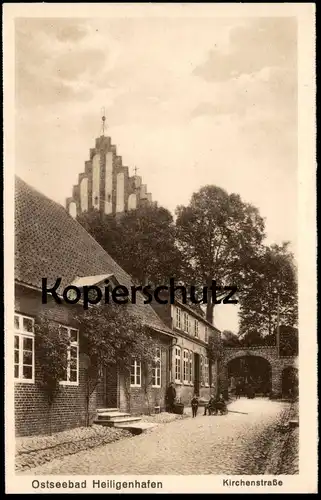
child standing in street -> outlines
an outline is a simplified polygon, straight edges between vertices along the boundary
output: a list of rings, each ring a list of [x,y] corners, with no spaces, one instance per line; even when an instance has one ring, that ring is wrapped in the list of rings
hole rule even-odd
[[[194,395],[191,401],[192,411],[192,416],[193,418],[196,417],[198,409],[199,404],[198,399],[196,395]]]

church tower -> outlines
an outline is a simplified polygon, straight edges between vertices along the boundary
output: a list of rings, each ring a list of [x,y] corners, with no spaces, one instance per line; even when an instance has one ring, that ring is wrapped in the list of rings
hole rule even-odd
[[[89,160],[85,162],[85,167],[84,172],[79,174],[77,184],[73,186],[72,196],[66,199],[66,208],[69,214],[74,217],[88,211],[95,209],[107,215],[117,215],[137,208],[141,206],[154,204],[150,193],[148,193],[146,185],[142,183],[142,179],[138,174],[135,166],[135,176],[130,176],[128,167],[123,165],[121,156],[117,156],[116,146],[112,144],[110,137],[105,136],[104,132],[105,128],[105,115],[102,118],[102,135],[96,139],[94,148],[90,149],[89,156]]]

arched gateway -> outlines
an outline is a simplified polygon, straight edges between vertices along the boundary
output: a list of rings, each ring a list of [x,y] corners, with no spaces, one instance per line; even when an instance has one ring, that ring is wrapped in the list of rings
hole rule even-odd
[[[224,390],[228,389],[231,380],[240,375],[246,380],[255,378],[255,383],[259,388],[259,392],[266,394],[271,392],[278,396],[282,395],[282,389],[284,389],[284,380],[282,386],[282,376],[284,378],[284,369],[297,368],[297,357],[278,357],[277,348],[273,346],[264,347],[262,346],[254,346],[256,347],[242,348],[236,347],[228,348],[224,348],[221,365],[221,383]]]

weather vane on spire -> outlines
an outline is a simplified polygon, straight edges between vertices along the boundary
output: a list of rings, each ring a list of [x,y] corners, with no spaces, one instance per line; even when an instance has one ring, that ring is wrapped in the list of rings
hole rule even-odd
[[[104,137],[105,129],[105,123],[106,119],[105,112],[105,108],[102,108],[101,113],[102,111],[102,134]]]
[[[136,165],[134,169],[135,177],[137,174],[137,170],[138,170]]]

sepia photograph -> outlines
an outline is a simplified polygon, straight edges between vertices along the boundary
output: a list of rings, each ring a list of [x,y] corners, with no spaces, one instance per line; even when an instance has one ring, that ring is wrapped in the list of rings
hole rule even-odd
[[[35,10],[16,5],[4,54],[12,67],[11,129],[15,135],[5,151],[5,243],[7,264],[6,297],[6,439],[15,481],[25,481],[29,493],[78,492],[188,492],[172,485],[166,491],[165,476],[222,477],[221,481],[198,492],[247,492],[282,492],[288,479],[302,480],[301,441],[317,443],[317,435],[302,439],[302,429],[318,432],[316,396],[316,329],[314,299],[307,310],[301,288],[310,279],[312,295],[316,284],[315,251],[314,184],[299,181],[304,172],[309,179],[316,175],[313,152],[300,161],[300,128],[313,127],[313,110],[302,125],[300,81],[302,31],[314,29],[314,4],[276,4],[260,11],[256,4],[210,6],[193,4],[105,5],[106,14],[86,4],[32,4]],[[318,466],[311,446],[311,479],[287,492],[317,493],[313,470]],[[303,216],[300,210],[303,189],[310,189],[311,211]],[[314,95],[313,73],[306,81]],[[305,52],[312,68],[315,54]],[[313,275],[300,277],[308,267]],[[308,251],[302,252],[303,233]],[[308,343],[302,352],[302,335]],[[301,322],[310,316],[311,326]]]

